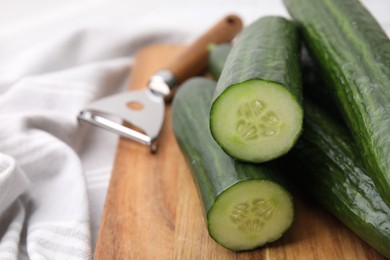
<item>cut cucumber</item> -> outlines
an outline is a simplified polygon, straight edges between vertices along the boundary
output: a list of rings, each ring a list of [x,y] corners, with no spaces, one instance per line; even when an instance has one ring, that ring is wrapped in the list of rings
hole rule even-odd
[[[240,37],[229,54],[221,75],[219,79],[210,113],[210,129],[214,138],[224,151],[231,156],[244,161],[255,162],[265,162],[276,158],[288,152],[295,143],[301,132],[303,113],[301,105],[301,82],[299,61],[300,53],[300,47],[296,27],[286,19],[279,17],[263,17],[244,29]]]
[[[260,165],[237,161],[227,155],[213,139],[209,130],[209,111],[216,82],[202,78],[194,78],[184,83],[179,89],[174,98],[172,106],[172,125],[178,143],[191,170],[193,178],[203,204],[209,234],[218,243],[231,250],[238,251],[252,249],[277,239],[289,228],[293,221],[294,213],[293,200],[284,183],[281,175],[273,164],[269,163]]]
[[[328,0],[324,1],[314,0],[283,0],[291,15],[302,28],[302,34],[310,52],[320,70],[343,117],[355,140],[362,155],[362,159],[367,170],[385,202],[390,206],[390,56],[390,41],[387,35],[367,9],[358,0]]]
[[[254,248],[279,238],[286,228],[290,226],[293,218],[293,214],[290,196],[279,185],[271,181],[263,180],[250,180],[239,182],[227,189],[219,196],[208,214],[208,225],[211,236],[225,247],[238,250]]]

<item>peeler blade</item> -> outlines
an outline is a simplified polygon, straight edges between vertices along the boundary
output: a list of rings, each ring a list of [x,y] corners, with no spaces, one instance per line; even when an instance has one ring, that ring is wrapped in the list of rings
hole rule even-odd
[[[156,149],[156,141],[163,124],[165,111],[165,104],[163,96],[157,95],[151,89],[147,88],[146,89],[113,95],[98,100],[90,104],[79,113],[78,118],[80,120],[88,122],[125,137],[149,146],[154,153]],[[124,121],[132,126],[136,126],[136,129],[131,128],[124,125],[120,122],[114,122],[115,119]]]

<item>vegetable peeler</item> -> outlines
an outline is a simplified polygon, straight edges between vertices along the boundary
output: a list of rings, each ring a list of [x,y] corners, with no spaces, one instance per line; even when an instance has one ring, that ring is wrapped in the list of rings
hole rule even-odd
[[[124,137],[148,146],[153,153],[157,151],[157,140],[163,124],[165,113],[165,104],[169,97],[172,97],[173,88],[187,79],[204,72],[207,67],[208,53],[208,46],[213,43],[217,44],[222,43],[229,42],[241,31],[243,24],[240,18],[235,15],[228,15],[218,22],[199,38],[175,57],[163,68],[152,75],[145,89],[112,95],[98,100],[90,104],[81,111],[78,115],[78,119],[110,131]],[[109,118],[114,118],[122,120],[125,124],[118,123]]]

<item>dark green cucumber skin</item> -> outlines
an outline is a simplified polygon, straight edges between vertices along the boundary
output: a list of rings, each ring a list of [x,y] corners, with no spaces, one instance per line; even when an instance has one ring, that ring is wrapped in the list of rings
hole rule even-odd
[[[285,87],[297,100],[300,104],[302,98],[301,87],[301,75],[299,63],[300,51],[300,43],[296,25],[284,18],[276,16],[267,16],[257,20],[245,28],[234,45],[228,57],[218,82],[216,90],[214,94],[214,101],[229,87],[249,80],[258,79],[277,83]]]
[[[301,56],[302,78],[303,94],[304,98],[307,96],[316,103],[321,105],[322,107],[326,107],[328,112],[331,110],[332,116],[336,115],[339,116],[339,112],[335,106],[333,99],[332,101],[330,90],[326,86],[325,82],[320,74],[319,69],[313,61],[309,53],[308,52],[307,48],[303,48]]]
[[[214,204],[220,194],[236,183],[247,180],[267,180],[275,182],[285,187],[286,185],[277,169],[271,163],[263,164],[251,164],[238,161],[228,156],[213,139],[209,130],[209,113],[216,82],[203,78],[194,78],[187,81],[180,87],[175,96],[172,105],[172,125],[175,136],[181,150],[191,170],[193,178],[203,203],[204,211],[206,218],[208,213]]]
[[[385,256],[390,258],[390,210],[379,194],[372,180],[368,175],[361,161],[361,157],[353,140],[348,130],[336,120],[329,116],[322,108],[305,98],[304,107],[305,111],[304,128],[303,134],[287,157],[291,164],[295,165],[296,169],[294,173],[295,182],[313,197],[354,232],[369,244]]]
[[[365,166],[385,202],[390,206],[390,55],[390,41],[386,34],[377,22],[361,3],[356,0],[283,0],[290,14],[300,25],[304,39],[315,62],[319,65],[321,73],[330,89],[333,98],[360,149]]]

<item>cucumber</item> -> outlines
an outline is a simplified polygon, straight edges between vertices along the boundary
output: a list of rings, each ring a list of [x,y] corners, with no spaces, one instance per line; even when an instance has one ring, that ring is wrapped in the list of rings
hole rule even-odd
[[[313,197],[354,232],[374,248],[390,259],[390,210],[377,191],[373,182],[362,164],[361,156],[350,134],[346,128],[327,114],[319,107],[312,103],[305,97],[304,107],[305,117],[303,126],[304,130],[302,136],[287,157],[296,166],[296,170],[288,164],[289,171],[294,171],[294,179],[307,193],[308,197]]]
[[[299,24],[302,30],[303,37],[313,58],[318,65],[332,96],[355,140],[361,153],[364,164],[383,199],[390,207],[390,41],[386,34],[374,18],[358,0],[283,0],[290,14]]]
[[[270,164],[259,165],[241,162],[233,159],[225,153],[213,139],[209,130],[209,111],[216,82],[202,78],[193,78],[183,84],[175,95],[172,106],[172,124],[175,136],[183,154],[190,168],[202,202],[209,234],[219,244],[231,250],[239,251],[252,249],[277,239],[289,228],[293,221],[294,215],[293,198],[285,187],[276,167]]]
[[[301,132],[303,113],[301,103],[301,79],[299,61],[300,46],[296,26],[285,18],[274,16],[259,18],[243,30],[238,40],[234,45],[227,59],[216,88],[210,113],[210,130],[215,140],[227,154],[240,160],[259,163],[274,159],[288,152],[295,143]]]

